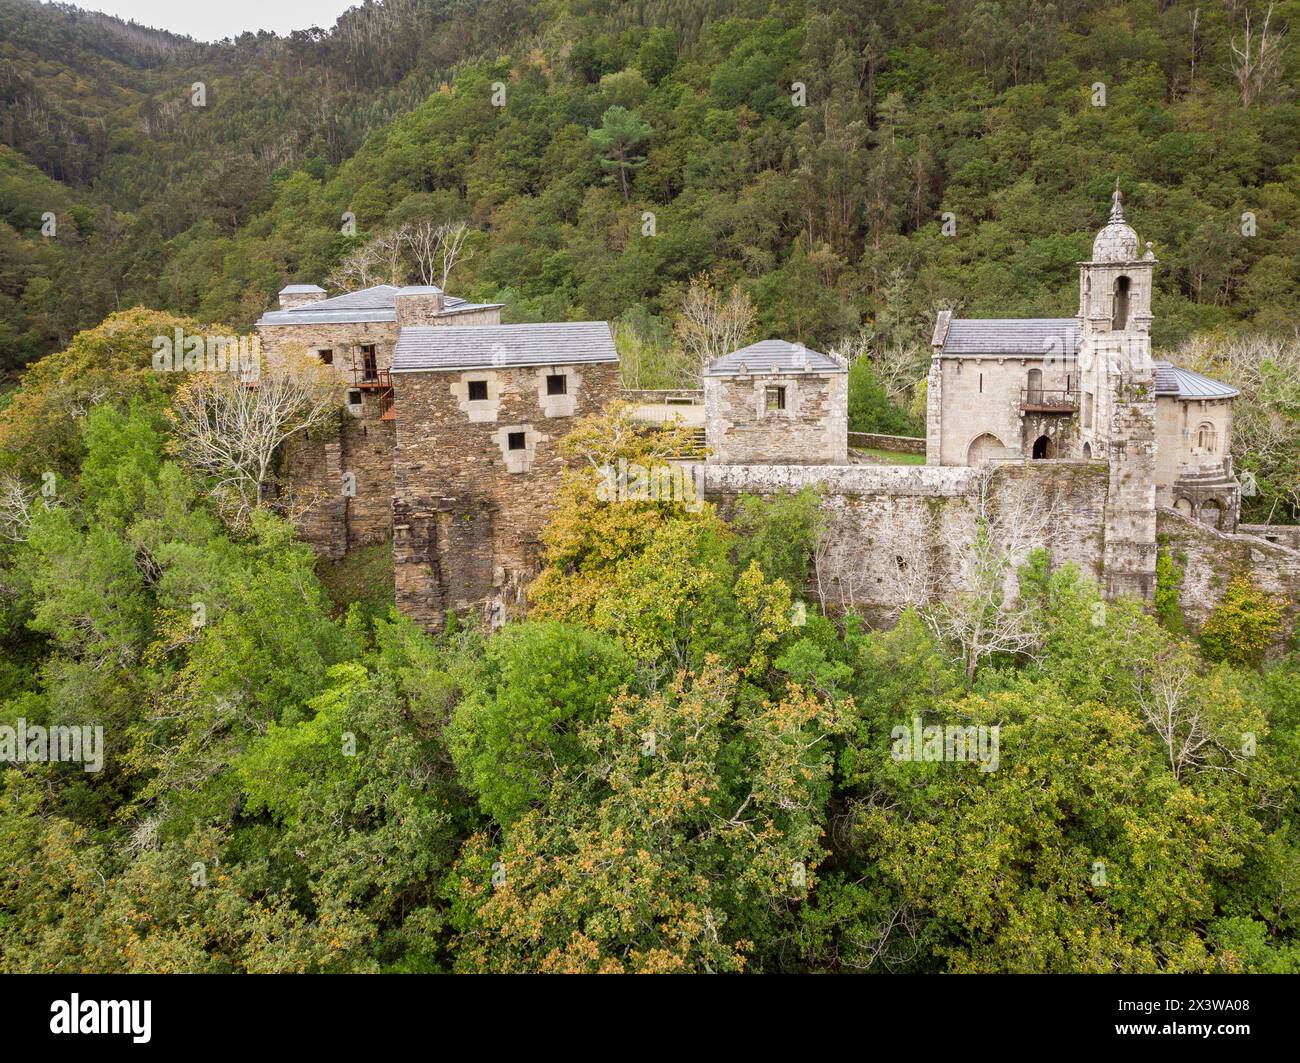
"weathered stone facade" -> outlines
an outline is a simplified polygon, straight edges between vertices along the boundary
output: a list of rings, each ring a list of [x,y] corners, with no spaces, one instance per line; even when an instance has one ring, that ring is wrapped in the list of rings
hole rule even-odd
[[[1105,459],[1111,476],[1104,521],[1105,543],[1104,580],[1109,593],[1132,595],[1149,602],[1154,591],[1156,506],[1174,504],[1183,512],[1225,529],[1234,527],[1241,494],[1227,456],[1232,388],[1152,358],[1150,336],[1154,254],[1149,243],[1141,253],[1136,232],[1124,221],[1121,195],[1117,186],[1109,222],[1095,237],[1091,259],[1079,263],[1079,308],[1075,319],[955,319],[943,312],[936,325],[927,399],[927,464],[943,466],[1060,458]]]
[[[824,354],[782,341],[768,340],[745,347],[711,363],[704,375],[705,428],[711,460],[721,463],[838,464],[847,463],[847,370]]]
[[[362,418],[344,417],[329,431],[317,431],[308,436],[296,436],[287,443],[283,459],[283,475],[291,511],[298,512],[297,523],[300,535],[323,557],[337,559],[356,548],[386,539],[391,533],[392,521],[394,422],[381,419],[372,412]],[[368,394],[363,401],[369,406],[377,405],[380,399]]]
[[[709,455],[701,467],[706,493],[726,511],[740,494],[768,495],[818,485],[829,526],[816,575],[822,599],[884,622],[908,602],[962,591],[962,560],[980,519],[999,537],[1021,508],[1043,518],[1015,549],[1047,548],[1056,564],[1075,562],[1112,597],[1153,598],[1158,542],[1176,553],[1184,570],[1183,605],[1194,625],[1214,606],[1231,571],[1248,571],[1264,588],[1288,595],[1292,615],[1300,579],[1300,529],[1272,528],[1255,535],[1232,535],[1241,495],[1228,456],[1233,389],[1150,357],[1152,252],[1139,256],[1136,235],[1123,221],[1118,192],[1110,222],[1097,236],[1091,261],[1080,263],[1080,306],[1077,318],[964,320],[939,315],[929,380],[925,466],[850,465],[846,368],[835,359],[797,344],[768,339],[715,359],[704,372],[702,391],[637,395],[645,421],[703,423]],[[329,300],[314,286],[293,286],[259,325],[270,360],[300,348],[335,366],[344,402],[339,424],[293,441],[284,454],[285,479],[302,509],[301,531],[323,556],[337,558],[359,546],[393,536],[396,600],[402,611],[430,630],[440,629],[450,611],[500,623],[523,608],[523,587],[538,571],[540,539],[569,461],[559,445],[578,418],[598,413],[619,397],[618,360],[607,325],[596,322],[500,326],[498,305],[467,304],[431,287],[370,289]]]
[[[596,364],[506,367],[479,370],[398,372],[394,377],[398,415],[394,467],[394,556],[398,607],[430,630],[440,628],[448,612],[483,613],[502,619],[517,605],[523,586],[537,572],[540,532],[551,512],[563,473],[570,464],[558,444],[577,418],[598,413],[618,395],[618,364],[608,362]],[[545,394],[545,376],[564,375],[568,402],[559,405]],[[478,402],[467,399],[470,381],[485,382],[487,398]]]
[[[384,540],[392,534],[394,419],[391,373],[396,345],[403,328],[414,325],[454,326],[499,324],[499,304],[471,304],[431,286],[400,287],[387,284],[327,300],[325,290],[313,285],[293,285],[281,292],[279,312],[269,312],[257,323],[262,346],[270,367],[290,357],[305,356],[329,367],[339,382],[343,418],[336,428],[291,440],[282,457],[283,490],[301,535],[322,557],[337,559],[356,547]]]
[[[1287,622],[1283,631],[1284,636],[1291,633],[1300,614],[1300,548],[1300,528],[1274,529],[1280,539],[1287,539],[1293,545],[1252,534],[1238,534],[1223,532],[1168,508],[1158,510],[1158,527],[1161,549],[1167,551],[1182,571],[1178,600],[1184,615],[1194,626],[1199,626],[1221,598],[1233,575],[1244,574],[1263,590],[1282,597],[1287,602]]]
[[[1101,579],[1105,562],[1103,528],[1109,477],[1104,462],[1050,460],[999,464],[985,468],[854,465],[833,467],[705,465],[705,493],[727,513],[739,494],[769,495],[819,487],[828,528],[819,566],[820,593],[824,599],[880,623],[889,622],[907,602],[907,593],[944,598],[964,589],[956,554],[971,541],[973,515],[982,503],[988,512],[1029,502],[1052,515],[1041,538],[1023,545],[1048,549],[1057,565],[1075,561],[1084,573]]]

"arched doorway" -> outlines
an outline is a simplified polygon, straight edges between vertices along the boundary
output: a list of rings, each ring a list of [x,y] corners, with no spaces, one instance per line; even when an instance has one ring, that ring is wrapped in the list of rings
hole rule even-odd
[[[1176,500],[1174,507],[1177,512],[1188,517],[1192,517],[1193,509],[1191,502],[1185,498],[1180,498]]]
[[[967,464],[973,466],[989,460],[995,460],[1005,457],[1005,446],[997,437],[988,433],[979,436],[971,442],[968,449]]]
[[[1112,330],[1122,330],[1126,328],[1129,309],[1130,278],[1126,276],[1121,276],[1115,281]]]
[[[1033,442],[1031,454],[1033,459],[1045,459],[1054,457],[1055,453],[1055,448],[1050,438],[1045,435],[1041,435]]]
[[[1092,455],[1092,450],[1090,442],[1084,442],[1082,453],[1084,459],[1091,459]]]

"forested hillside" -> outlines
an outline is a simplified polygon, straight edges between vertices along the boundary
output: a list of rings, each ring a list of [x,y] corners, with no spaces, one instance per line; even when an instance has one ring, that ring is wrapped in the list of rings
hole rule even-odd
[[[1131,222],[1159,255],[1156,343],[1243,388],[1234,426],[1237,468],[1259,473],[1258,516],[1300,512],[1300,168],[1295,1],[1268,5],[1129,2],[570,2],[401,0],[352,10],[332,29],[206,45],[61,7],[0,0],[0,350],[11,378],[0,413],[0,971],[123,972],[1300,972],[1300,655],[1283,631],[1289,604],[1236,571],[1196,631],[1179,609],[1185,558],[1161,543],[1153,607],[1111,600],[1078,568],[999,544],[984,514],[961,547],[962,592],[904,610],[881,630],[836,609],[820,578],[826,527],[815,493],[739,498],[726,518],[709,502],[608,500],[592,470],[624,460],[662,473],[673,442],[634,429],[621,405],[575,425],[524,617],[490,634],[470,615],[433,637],[394,610],[391,544],[326,563],[295,535],[285,502],[254,478],[237,515],[221,504],[239,452],[213,447],[202,374],[153,372],[153,337],[247,328],[286,282],[414,280],[407,227],[452,225],[462,237],[450,290],[505,303],[508,321],[606,318],[639,385],[690,382],[690,299],[733,306],[746,330],[848,352],[854,426],[914,431],[933,314],[1073,314],[1078,273],[1118,176]],[[59,758],[18,738],[49,727],[103,738],[94,756]],[[926,755],[923,728],[979,733],[977,758]],[[274,389],[218,382],[248,404]]]
[[[921,338],[940,306],[975,314],[1060,314],[1074,311],[1073,266],[1102,218],[1112,180],[1120,176],[1135,224],[1161,257],[1155,339],[1169,345],[1195,330],[1243,322],[1288,330],[1298,311],[1295,278],[1300,260],[1300,108],[1294,90],[1300,48],[1284,46],[1258,62],[1265,5],[1138,2],[693,2],[619,3],[405,0],[353,9],[332,29],[204,46],[61,7],[0,2],[0,74],[4,87],[0,269],[0,357],[8,369],[57,347],[113,310],[141,304],[247,327],[286,281],[323,281],[349,251],[409,218],[467,219],[475,230],[455,281],[461,294],[506,301],[510,319],[622,318],[658,344],[688,276],[704,269],[743,286],[759,307],[760,331],[827,345],[862,325],[891,341]],[[1274,4],[1269,27],[1275,43],[1297,10],[1295,0]],[[1235,59],[1250,14],[1254,67]],[[59,216],[57,236],[40,235],[45,210]],[[1255,216],[1254,235],[1242,236],[1243,211]],[[196,82],[204,84],[205,106],[191,105]]]

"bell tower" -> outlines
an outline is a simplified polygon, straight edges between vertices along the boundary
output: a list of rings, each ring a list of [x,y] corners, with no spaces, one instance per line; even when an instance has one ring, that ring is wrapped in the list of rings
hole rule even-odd
[[[1079,361],[1081,392],[1079,444],[1084,453],[1107,460],[1109,481],[1105,518],[1104,583],[1109,597],[1127,595],[1149,602],[1153,599],[1156,555],[1155,469],[1156,453],[1154,368],[1150,342],[1152,279],[1156,261],[1149,242],[1140,258],[1138,236],[1123,218],[1123,197],[1117,178],[1109,219],[1094,240],[1090,261],[1080,262]]]
[[[1138,235],[1125,221],[1123,213],[1123,195],[1117,178],[1108,222],[1098,233],[1094,241],[1091,260],[1080,263],[1080,297],[1078,313],[1081,337],[1099,333],[1132,332],[1149,336],[1152,319],[1151,306],[1153,268],[1156,262],[1151,243],[1147,243],[1145,253],[1139,257]]]

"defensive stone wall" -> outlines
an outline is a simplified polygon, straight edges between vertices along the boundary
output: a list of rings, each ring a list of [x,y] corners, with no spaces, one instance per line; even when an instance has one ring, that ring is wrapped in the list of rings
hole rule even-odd
[[[926,453],[926,439],[922,438],[849,431],[848,436],[849,447],[882,449],[889,451],[922,455]]]
[[[1105,462],[1042,460],[1001,463],[983,468],[959,466],[821,466],[705,465],[705,492],[727,515],[741,494],[769,495],[819,486],[828,526],[815,577],[824,600],[884,624],[909,600],[940,598],[964,589],[961,552],[972,542],[978,516],[987,518],[996,535],[1023,556],[1036,547],[1046,548],[1057,565],[1075,561],[1086,575],[1102,578],[1103,533],[1108,474]]]
[[[1184,615],[1194,627],[1200,625],[1220,600],[1229,581],[1237,573],[1246,573],[1260,588],[1287,598],[1288,621],[1279,638],[1286,639],[1293,630],[1300,605],[1296,597],[1300,587],[1300,550],[1250,534],[1222,532],[1169,508],[1160,508],[1156,514],[1160,549],[1167,552],[1182,569],[1180,603]],[[1300,534],[1300,528],[1286,529]]]

